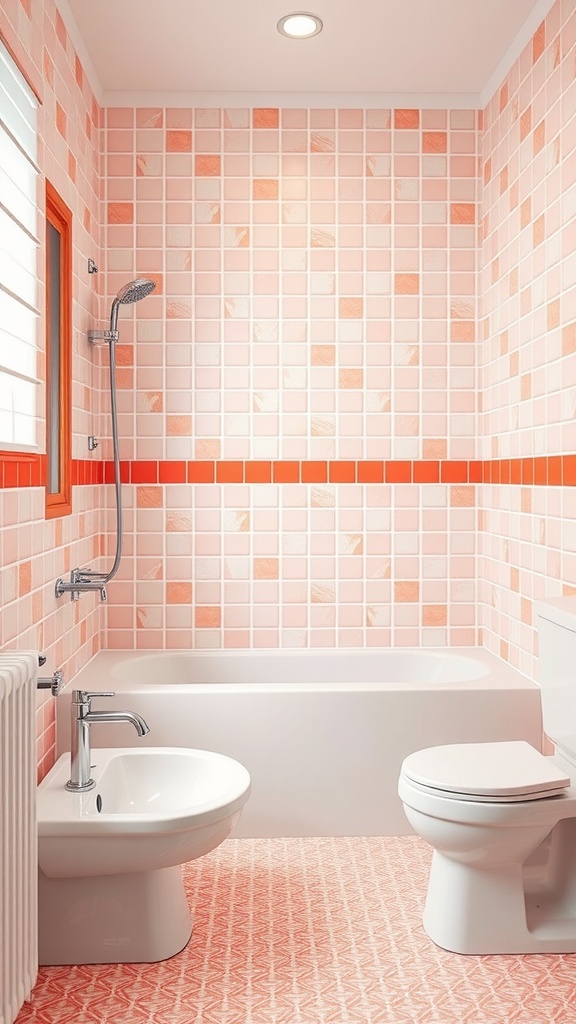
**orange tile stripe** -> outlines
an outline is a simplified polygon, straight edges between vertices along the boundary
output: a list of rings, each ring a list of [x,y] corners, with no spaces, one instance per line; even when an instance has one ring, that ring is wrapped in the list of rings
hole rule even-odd
[[[4,488],[13,487],[44,486],[46,478],[46,456],[37,454],[0,452],[0,486]]]
[[[556,455],[521,459],[483,460],[336,460],[332,461],[264,460],[196,460],[149,460],[121,461],[121,482],[141,484],[207,483],[310,483],[314,484],[331,483],[465,483],[472,484],[481,483],[548,486],[576,486],[576,455]],[[0,488],[38,486],[44,486],[46,478],[46,455],[0,452]],[[72,485],[86,485],[114,482],[113,462],[72,460]]]
[[[0,488],[39,486],[46,486],[46,454],[14,452],[0,452]],[[104,482],[104,473],[105,463],[101,461],[81,460],[73,459],[71,465],[71,481],[73,485],[97,484]]]

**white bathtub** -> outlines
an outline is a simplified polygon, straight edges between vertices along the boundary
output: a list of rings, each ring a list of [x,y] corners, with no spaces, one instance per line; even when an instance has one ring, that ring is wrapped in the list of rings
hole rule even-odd
[[[137,711],[147,720],[151,733],[141,741],[129,724],[92,725],[94,746],[175,745],[212,749],[229,755],[244,763],[252,775],[252,792],[235,835],[247,837],[360,835],[399,835],[411,832],[395,789],[402,759],[411,751],[434,744],[523,738],[539,748],[541,741],[540,688],[482,649],[329,652],[292,651],[264,652],[100,652],[71,682],[57,700],[58,753],[70,748],[69,702],[71,688],[93,691],[116,690],[114,699],[94,699],[94,707]]]

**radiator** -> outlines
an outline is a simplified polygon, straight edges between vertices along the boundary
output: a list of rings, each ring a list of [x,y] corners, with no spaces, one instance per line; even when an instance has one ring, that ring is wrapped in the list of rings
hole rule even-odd
[[[37,920],[37,863],[35,705],[38,653],[0,653],[0,1024],[12,1024],[36,980],[38,959]]]

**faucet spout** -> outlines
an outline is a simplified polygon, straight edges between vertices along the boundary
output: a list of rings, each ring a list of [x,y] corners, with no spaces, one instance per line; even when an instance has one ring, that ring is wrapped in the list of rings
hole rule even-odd
[[[76,690],[72,693],[71,716],[71,776],[65,787],[72,792],[85,792],[94,788],[95,782],[90,776],[91,762],[90,725],[94,723],[117,722],[128,722],[133,725],[139,736],[144,736],[150,731],[146,722],[139,714],[129,711],[92,711],[91,700],[95,697],[112,697],[116,695],[112,692],[91,693],[86,691]]]
[[[90,724],[94,723],[115,722],[128,722],[132,724],[140,737],[146,735],[150,730],[146,722],[139,714],[128,711],[113,712],[103,711],[90,711],[83,719]]]

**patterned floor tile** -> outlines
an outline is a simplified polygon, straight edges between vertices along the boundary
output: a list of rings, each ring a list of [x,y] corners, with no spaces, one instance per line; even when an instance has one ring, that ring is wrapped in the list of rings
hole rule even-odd
[[[229,840],[214,853],[185,867],[185,880],[195,923],[191,943],[181,954],[164,963],[42,968],[32,998],[22,1009],[16,1024],[576,1024],[576,955],[458,957],[434,946],[422,930],[421,917],[429,866],[429,850],[418,838],[400,838]]]

